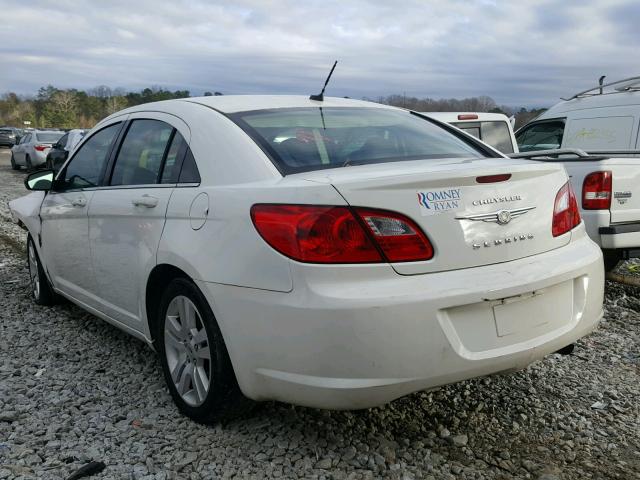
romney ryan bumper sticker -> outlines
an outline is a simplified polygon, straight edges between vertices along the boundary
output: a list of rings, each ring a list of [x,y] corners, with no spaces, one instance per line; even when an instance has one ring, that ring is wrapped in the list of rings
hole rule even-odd
[[[432,215],[449,211],[455,211],[463,207],[461,188],[450,188],[448,189],[422,191],[416,192],[422,216]]]

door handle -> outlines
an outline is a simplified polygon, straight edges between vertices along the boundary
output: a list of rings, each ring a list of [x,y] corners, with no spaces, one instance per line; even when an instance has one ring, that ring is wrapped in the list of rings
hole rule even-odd
[[[71,202],[72,205],[78,207],[82,207],[86,206],[86,199],[83,197],[75,197]]]
[[[133,206],[142,206],[148,208],[152,208],[158,205],[158,198],[146,194],[139,197],[132,199]]]

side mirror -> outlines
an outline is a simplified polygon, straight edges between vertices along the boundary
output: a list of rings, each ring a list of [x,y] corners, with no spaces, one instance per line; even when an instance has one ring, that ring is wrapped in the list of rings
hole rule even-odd
[[[54,176],[54,170],[41,170],[30,174],[25,178],[24,184],[27,190],[38,191],[47,191],[51,189],[53,184]]]

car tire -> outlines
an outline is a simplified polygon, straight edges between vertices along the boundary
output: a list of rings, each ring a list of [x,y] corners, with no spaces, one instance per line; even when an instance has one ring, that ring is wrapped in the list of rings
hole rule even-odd
[[[620,252],[616,250],[603,250],[603,254],[604,266],[606,272],[609,272],[615,269],[620,261],[622,260],[622,256]]]
[[[20,167],[16,164],[15,159],[13,152],[12,151],[10,160],[11,166],[11,168],[14,170],[19,170]]]
[[[221,332],[207,301],[195,284],[186,278],[176,278],[167,287],[162,297],[158,316],[155,323],[155,341],[165,379],[171,395],[179,410],[185,415],[198,423],[211,424],[232,420],[247,412],[254,403],[241,394]]]
[[[45,306],[50,306],[56,304],[56,295],[51,286],[42,266],[33,238],[29,234],[27,241],[27,260],[30,278],[30,282],[31,290],[35,303]]]
[[[29,155],[26,155],[25,162],[27,171],[30,172],[34,169],[33,168],[30,157]]]

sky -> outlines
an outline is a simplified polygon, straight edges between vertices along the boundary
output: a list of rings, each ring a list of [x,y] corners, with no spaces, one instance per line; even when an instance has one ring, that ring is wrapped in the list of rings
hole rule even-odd
[[[244,0],[232,1],[176,0],[170,2],[145,0],[74,1],[0,0],[0,93],[34,94],[42,86],[51,84],[59,88],[86,89],[101,85],[135,91],[148,86],[190,90],[193,96],[214,90],[229,94],[310,94],[319,91],[334,60],[339,60],[326,95],[375,98],[392,94],[437,98],[462,98],[488,94],[501,106],[552,106],[559,98],[595,85],[600,74],[613,80],[639,75],[640,29],[640,1],[636,0],[433,0],[376,1],[372,0]]]

